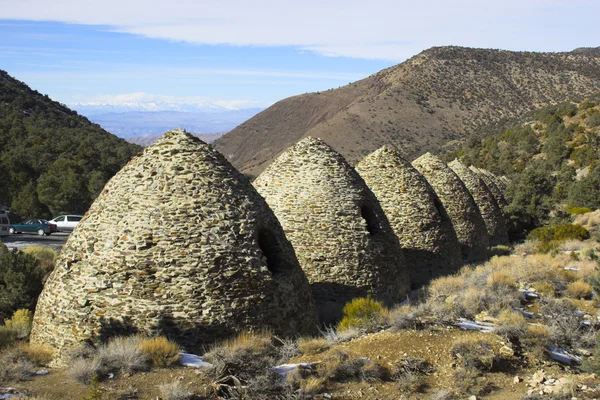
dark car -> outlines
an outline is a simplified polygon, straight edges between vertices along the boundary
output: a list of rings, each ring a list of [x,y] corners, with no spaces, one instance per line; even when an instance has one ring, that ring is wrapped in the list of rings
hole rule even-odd
[[[58,232],[58,226],[44,219],[31,219],[17,224],[11,224],[9,230],[11,234],[20,233],[36,233],[41,236],[46,235],[50,235],[51,233]]]

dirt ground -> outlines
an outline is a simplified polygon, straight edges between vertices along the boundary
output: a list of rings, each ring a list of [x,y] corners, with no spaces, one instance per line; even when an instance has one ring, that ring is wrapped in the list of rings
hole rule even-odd
[[[386,331],[368,335],[335,346],[334,348],[359,356],[365,357],[373,361],[389,367],[399,360],[409,357],[423,358],[434,366],[434,371],[427,379],[427,385],[423,393],[407,394],[400,392],[395,382],[370,383],[366,382],[335,383],[326,388],[332,399],[346,400],[361,399],[385,400],[400,399],[427,399],[441,389],[453,390],[457,383],[454,376],[454,361],[450,352],[453,340],[469,335],[473,336],[490,337],[491,334],[462,330],[455,328],[438,327],[433,329],[419,331],[407,330],[396,332]],[[157,399],[159,395],[159,385],[179,380],[193,392],[202,393],[205,382],[197,370],[179,367],[170,369],[161,369],[105,381],[100,383],[104,399]],[[540,361],[533,365],[525,363],[511,363],[509,368],[504,367],[496,371],[485,374],[480,380],[490,391],[479,395],[477,399],[504,400],[519,400],[527,393],[526,379],[542,368],[546,373],[556,377],[573,377],[574,371],[549,361]],[[37,376],[26,382],[13,382],[8,385],[22,393],[46,399],[79,399],[88,395],[89,387],[75,383],[61,370],[50,370],[50,374],[43,376]],[[290,362],[318,362],[323,358],[323,354],[297,357]],[[503,345],[502,338],[493,335],[499,349]],[[517,375],[523,379],[515,385],[513,378]]]

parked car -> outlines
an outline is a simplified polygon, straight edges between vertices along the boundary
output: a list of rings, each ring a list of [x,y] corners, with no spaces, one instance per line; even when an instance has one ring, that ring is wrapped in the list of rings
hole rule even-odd
[[[59,231],[72,231],[83,217],[82,215],[61,215],[49,221],[54,224],[58,226]]]
[[[11,224],[9,230],[10,234],[21,233],[36,233],[41,236],[45,235],[49,235],[52,233],[58,232],[58,228],[57,225],[46,220],[42,219],[32,219],[25,221],[18,224]]]
[[[5,210],[0,210],[0,236],[8,236],[10,233],[9,228],[10,230],[10,223],[8,215]]]

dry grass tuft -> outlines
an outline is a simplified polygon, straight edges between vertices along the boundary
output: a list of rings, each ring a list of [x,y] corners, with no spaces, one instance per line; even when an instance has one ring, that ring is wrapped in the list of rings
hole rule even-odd
[[[20,343],[17,347],[24,352],[28,359],[36,365],[39,366],[45,366],[49,364],[52,359],[54,354],[54,350],[49,346],[44,344],[30,343]]]
[[[587,283],[582,279],[573,282],[568,284],[567,289],[567,293],[572,297],[579,299],[587,299],[591,298],[593,291],[591,285]]]
[[[114,372],[120,372],[129,373],[148,370],[150,366],[148,356],[141,351],[140,346],[142,338],[138,336],[131,336],[127,337],[118,337],[112,338],[109,342],[98,349],[97,356],[101,364],[107,371]]]
[[[74,360],[70,366],[67,371],[67,376],[71,379],[81,384],[88,385],[92,382],[92,379],[97,378],[101,375],[101,368],[102,366],[99,359],[95,358],[79,358],[81,359]]]
[[[326,339],[322,338],[301,338],[298,343],[298,348],[301,353],[305,355],[312,355],[321,353],[329,349],[331,345]]]
[[[205,360],[214,364],[209,373],[215,380],[230,375],[232,375],[243,381],[249,381],[262,374],[269,368],[273,366],[278,360],[278,353],[276,348],[273,344],[273,339],[271,334],[267,331],[251,332],[245,331],[234,337],[212,347],[209,352],[204,355]]]
[[[326,386],[326,380],[322,378],[318,377],[309,377],[298,381],[299,389],[300,393],[307,395],[315,395],[320,393],[325,390]]]
[[[495,332],[500,336],[507,338],[509,340],[513,340],[518,339],[524,336],[527,330],[527,324],[524,316],[520,312],[516,312],[512,310],[508,309],[504,309],[498,316],[498,327]]]
[[[487,280],[487,285],[495,289],[500,288],[516,288],[517,284],[515,278],[507,272],[501,271],[493,271],[489,276]]]
[[[179,381],[174,381],[170,383],[166,383],[159,385],[159,391],[161,394],[161,398],[165,400],[187,400],[192,398],[193,394]]]
[[[0,382],[13,381],[21,381],[29,379],[29,377],[33,375],[36,370],[36,367],[34,363],[30,361],[26,353],[18,347],[14,347],[6,350],[0,353]]]
[[[155,337],[157,338],[142,339],[139,344],[139,348],[144,355],[149,359],[153,367],[167,367],[178,363],[179,359],[179,354],[181,350],[180,346],[176,343],[171,341],[164,337]]]
[[[370,381],[370,382],[383,380],[390,374],[385,368],[365,358],[354,356],[339,350],[331,350],[318,367],[318,372],[319,376],[327,380],[340,382],[354,380]]]
[[[436,279],[431,282],[428,289],[429,295],[434,298],[445,298],[462,290],[466,288],[467,284],[466,280],[461,276],[448,276]]]

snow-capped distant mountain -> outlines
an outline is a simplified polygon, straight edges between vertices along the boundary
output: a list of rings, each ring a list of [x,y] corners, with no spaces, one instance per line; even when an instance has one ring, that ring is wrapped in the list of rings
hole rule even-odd
[[[82,102],[73,102],[66,105],[86,116],[109,113],[142,112],[161,112],[166,111],[181,112],[206,113],[232,111],[268,106],[255,100],[249,99],[226,100],[213,98],[204,96],[178,96],[162,95],[140,92],[134,92],[115,95],[99,95]]]
[[[108,103],[104,104],[98,103],[86,103],[70,104],[69,107],[88,117],[94,115],[110,113],[145,112],[161,112],[170,111],[175,112],[206,113],[231,111],[231,109],[215,105],[186,104],[176,103],[154,102],[129,102],[125,103],[113,104]]]
[[[87,116],[89,120],[100,125],[109,132],[119,137],[128,139],[132,137],[161,134],[175,128],[181,128],[193,132],[206,134],[227,132],[259,113],[263,109],[257,108],[237,110],[217,110],[198,112],[158,111],[153,112],[149,111],[115,112],[91,114],[78,110],[81,114]]]

